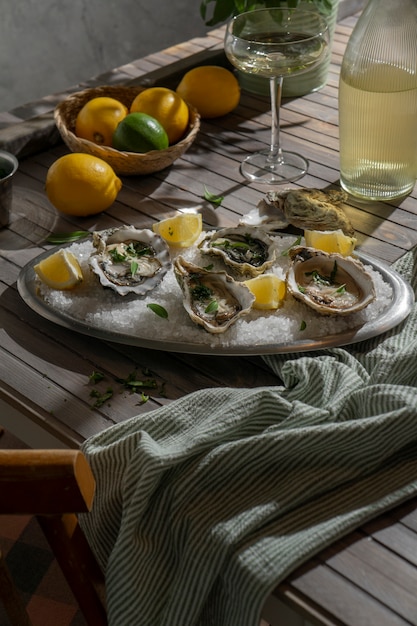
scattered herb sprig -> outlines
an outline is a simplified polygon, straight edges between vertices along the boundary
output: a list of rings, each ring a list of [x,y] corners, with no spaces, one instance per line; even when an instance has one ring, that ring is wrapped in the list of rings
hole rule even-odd
[[[100,391],[96,389],[92,389],[90,393],[91,398],[96,398],[96,399],[93,405],[95,408],[99,408],[104,405],[107,401],[111,399],[113,395],[113,390],[109,387],[104,393],[100,393]]]
[[[137,371],[135,370],[125,378],[117,378],[116,381],[121,384],[127,389],[134,392],[139,390],[148,389],[156,389],[158,386],[157,381],[153,378],[149,378],[141,379],[137,377]]]
[[[86,238],[92,234],[88,231],[74,231],[69,233],[57,233],[49,235],[46,240],[47,243],[53,244],[57,245],[71,242]]]
[[[300,245],[302,238],[301,234],[288,248],[281,252],[281,256],[288,256],[291,249],[296,246]]]
[[[224,196],[218,195],[211,193],[207,188],[205,184],[204,187],[204,199],[213,204],[217,206],[221,205],[224,199]]]
[[[154,376],[154,373],[148,368],[144,368],[142,371],[144,378],[139,377],[136,369],[129,374],[126,378],[116,378],[116,382],[122,385],[123,388],[131,392],[140,394],[140,404],[143,404],[149,400],[150,396],[144,390],[157,389],[160,397],[166,397],[165,386],[165,381],[159,384]],[[92,406],[95,408],[100,408],[113,397],[114,393],[113,388],[109,387],[103,392],[95,388],[90,391],[90,397],[95,400]],[[105,377],[103,373],[94,370],[89,376],[89,382],[94,385],[104,380]]]
[[[164,319],[168,319],[168,312],[163,306],[156,303],[148,303],[146,306],[155,313],[155,314]]]
[[[103,380],[104,379],[104,375],[102,372],[94,371],[90,374],[89,379],[89,381],[93,384],[95,384]]]

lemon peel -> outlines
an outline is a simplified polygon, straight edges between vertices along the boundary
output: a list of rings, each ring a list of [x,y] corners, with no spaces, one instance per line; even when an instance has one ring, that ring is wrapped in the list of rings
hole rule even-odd
[[[344,256],[350,256],[353,252],[357,243],[357,239],[351,236],[345,235],[341,229],[331,231],[305,230],[304,234],[306,246],[311,247],[329,253],[338,253]]]
[[[181,213],[175,216],[170,217],[153,224],[152,228],[154,232],[158,234],[170,245],[181,248],[185,248],[191,246],[198,238],[202,231],[202,215],[199,213]]]
[[[169,144],[171,145],[179,141],[184,135],[189,123],[189,110],[188,106],[181,96],[174,91],[164,87],[151,87],[144,90],[137,95],[131,104],[130,108],[130,112],[141,112],[149,115],[155,118],[164,128],[168,136]]]
[[[83,274],[78,260],[74,254],[64,249],[61,249],[47,257],[34,266],[34,270],[41,281],[53,289],[62,290],[68,290],[72,289],[78,285],[83,281]]]
[[[87,101],[77,114],[75,125],[75,132],[76,136],[86,139],[99,145],[112,146],[112,137],[115,130],[120,121],[126,117],[128,110],[124,104],[114,98],[104,96],[100,96]]]
[[[49,200],[56,209],[63,213],[76,216],[88,216],[104,211],[113,204],[122,186],[122,182],[108,163],[97,157],[84,153],[71,153],[58,158],[48,169],[45,186],[45,190]]]
[[[221,66],[198,66],[185,73],[175,91],[187,102],[196,108],[202,118],[213,118],[220,117],[229,113],[238,105],[240,98],[240,89],[239,82],[231,71]]]
[[[274,274],[268,273],[270,274],[263,274],[247,280],[243,282],[249,289],[255,297],[255,301],[251,307],[255,309],[266,310],[273,310],[280,307],[286,295],[286,285],[285,280],[283,280]]]

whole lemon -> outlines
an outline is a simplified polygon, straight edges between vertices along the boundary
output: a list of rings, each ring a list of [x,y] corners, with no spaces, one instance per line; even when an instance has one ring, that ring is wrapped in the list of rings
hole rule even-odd
[[[155,118],[144,113],[134,112],[127,115],[118,125],[113,135],[112,146],[118,150],[139,153],[144,153],[153,150],[159,150],[167,148],[169,144],[168,136],[164,128]]]
[[[173,144],[180,140],[187,128],[189,120],[189,110],[187,105],[178,93],[170,89],[162,87],[148,88],[139,93],[133,101],[130,107],[130,112],[143,112],[157,119],[164,128],[168,136],[169,143]]]
[[[78,137],[86,139],[100,145],[111,146],[113,133],[119,123],[128,113],[128,109],[125,105],[114,98],[99,96],[91,99],[81,108],[76,117],[75,129],[75,133]]]
[[[240,98],[240,86],[234,74],[225,68],[218,66],[198,66],[188,71],[183,77],[176,89],[177,93],[186,101],[195,107],[203,118],[212,118],[219,117],[231,112],[238,105]]]
[[[45,186],[47,197],[56,209],[66,214],[78,216],[86,216],[96,214],[105,210],[113,204],[122,186],[122,182],[116,175],[112,167],[100,158],[84,153],[71,153],[58,158],[48,169]]]

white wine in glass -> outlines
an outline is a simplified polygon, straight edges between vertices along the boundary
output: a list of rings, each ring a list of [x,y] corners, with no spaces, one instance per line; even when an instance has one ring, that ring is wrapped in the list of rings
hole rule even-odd
[[[269,78],[272,111],[271,132],[271,142],[269,148],[248,156],[241,165],[241,172],[248,179],[254,182],[273,184],[278,184],[299,179],[308,171],[308,162],[302,155],[282,150],[280,139],[279,111],[281,103],[282,84],[285,76],[307,72],[318,64],[328,52],[329,34],[326,20],[317,11],[277,8],[253,10],[236,16],[227,24],[224,47],[227,58],[235,67],[244,72]]]

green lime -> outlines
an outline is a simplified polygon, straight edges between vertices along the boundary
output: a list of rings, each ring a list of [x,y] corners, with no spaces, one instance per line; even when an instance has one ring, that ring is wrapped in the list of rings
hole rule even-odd
[[[153,117],[144,113],[139,112],[135,112],[127,115],[117,126],[113,134],[112,143],[113,147],[118,150],[141,153],[147,152],[151,150],[159,150],[167,148],[169,144],[167,133],[161,124]]]

